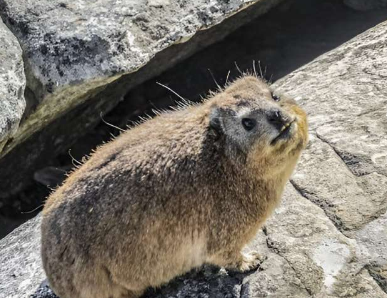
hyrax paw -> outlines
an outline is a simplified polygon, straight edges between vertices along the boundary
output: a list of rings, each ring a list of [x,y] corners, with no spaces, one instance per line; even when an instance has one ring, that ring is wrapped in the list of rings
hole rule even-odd
[[[245,272],[259,268],[261,263],[264,261],[264,258],[260,256],[261,255],[254,251],[246,254],[242,254],[242,260],[238,268],[241,272]]]

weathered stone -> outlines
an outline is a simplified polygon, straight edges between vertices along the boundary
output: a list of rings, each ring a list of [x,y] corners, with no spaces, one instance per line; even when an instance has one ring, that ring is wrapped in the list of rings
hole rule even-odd
[[[370,30],[294,72],[275,84],[297,98],[310,115],[311,142],[301,159],[291,184],[287,185],[283,202],[248,248],[258,250],[266,259],[257,271],[245,275],[209,268],[179,278],[157,291],[148,292],[146,297],[296,297],[333,298],[346,297],[369,298],[386,298],[386,209],[386,182],[383,135],[387,132],[383,115],[387,98],[384,72],[386,59],[387,22]],[[35,297],[53,297],[44,284]],[[31,250],[36,249],[38,240],[32,239],[25,243],[20,242]],[[43,281],[43,276],[38,273],[38,277]],[[365,132],[360,131],[359,125]]]
[[[387,293],[387,265],[382,266],[374,265],[373,266],[369,266],[368,271],[369,269],[369,273],[375,280],[384,291],[385,292]]]
[[[306,151],[304,152],[297,170],[292,179],[293,184],[305,196],[312,201],[323,208],[328,216],[341,231],[350,231],[361,227],[374,219],[387,209],[387,177],[374,172],[359,177],[354,175],[334,150],[329,145],[322,141],[312,134],[310,142]],[[343,143],[345,139],[342,137],[341,142]],[[340,126],[336,122],[336,127]]]
[[[8,151],[20,142],[65,112],[86,100],[94,89],[107,85],[125,74],[132,73],[145,65],[158,53],[174,44],[185,43],[199,31],[218,24],[231,15],[259,0],[211,1],[179,1],[175,0],[165,1],[120,1],[114,0],[93,2],[61,0],[38,2],[31,0],[20,2],[8,0],[1,0],[0,5],[0,13],[7,24],[18,38],[25,52],[28,85],[34,96],[35,105],[32,112],[23,124]],[[164,67],[160,67],[153,75],[171,66],[175,61],[169,60]],[[267,1],[262,12],[267,10],[268,2],[272,5],[280,1]]]
[[[354,234],[355,239],[366,249],[370,252],[370,265],[368,266],[370,273],[384,290],[387,293],[387,249],[386,245],[387,241],[387,213],[386,213],[377,219],[368,224]]]
[[[386,174],[387,162],[387,142],[385,137],[387,130],[387,95],[385,91],[387,86],[385,67],[387,60],[386,34],[387,22],[384,22],[299,69],[275,84],[289,94],[297,97],[309,114],[312,139],[311,144],[303,156],[293,180],[296,187],[311,200],[320,205],[341,230],[348,231],[359,228],[385,212],[387,208],[387,178]]]
[[[22,56],[22,51],[17,40],[0,19],[0,101],[0,154],[7,142],[16,132],[19,126],[25,107],[24,91],[25,85],[25,80]]]
[[[41,263],[40,250],[40,226],[41,216],[37,217],[29,221],[18,228],[0,241],[0,298],[16,298],[27,297],[35,292],[37,288],[45,277]]]
[[[40,1],[38,5],[32,0],[20,2],[9,0],[0,0],[0,15],[18,38],[24,52],[27,81],[26,97],[28,105],[24,120],[14,136],[0,156],[0,166],[3,170],[0,174],[0,180],[6,181],[0,185],[0,200],[9,204],[11,197],[22,190],[32,179],[32,175],[35,170],[51,165],[47,162],[67,148],[100,121],[100,115],[109,111],[121,101],[131,88],[162,72],[201,49],[221,39],[237,28],[255,17],[264,13],[282,0],[183,1],[174,0],[166,1],[116,0],[98,1],[91,4],[82,0],[74,1]],[[17,156],[25,156],[25,164],[17,163]],[[233,21],[227,22],[230,16]]]
[[[365,11],[365,10],[382,9],[387,7],[387,1],[385,0],[344,0],[344,3],[348,6],[356,10]]]
[[[338,231],[331,221],[326,216],[323,210],[302,196],[292,187],[288,185],[281,206],[276,210],[274,215],[266,224],[267,243],[271,250],[285,259],[291,268],[295,271],[295,275],[300,282],[299,287],[307,291],[310,296],[321,298],[330,297],[343,297],[348,294],[358,297],[387,297],[366,271],[362,274],[358,274],[369,261],[369,253],[357,244],[355,240],[348,238]],[[272,293],[274,297],[282,297],[279,293]],[[290,295],[285,297],[299,297]]]

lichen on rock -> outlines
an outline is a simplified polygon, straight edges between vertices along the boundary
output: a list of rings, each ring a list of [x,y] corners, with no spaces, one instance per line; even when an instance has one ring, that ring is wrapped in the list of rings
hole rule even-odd
[[[0,93],[0,154],[9,139],[15,135],[18,129],[25,107],[24,90],[26,82],[24,71],[22,56],[22,51],[16,38],[9,30],[0,19]]]

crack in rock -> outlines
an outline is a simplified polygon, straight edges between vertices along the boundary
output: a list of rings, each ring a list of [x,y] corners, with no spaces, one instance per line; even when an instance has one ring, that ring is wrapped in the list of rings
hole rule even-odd
[[[366,266],[366,268],[368,271],[370,275],[384,292],[387,294],[387,267],[386,265],[383,269],[382,267],[369,265],[370,266]]]
[[[296,276],[301,283],[303,287],[312,298],[313,296],[313,291],[309,288],[307,287],[303,281],[303,277],[302,276],[298,271],[284,255],[282,255],[278,249],[270,243],[270,238],[266,233],[267,239],[266,243],[269,250],[279,256],[284,260],[286,261],[286,262],[289,266],[294,272]]]
[[[316,137],[321,141],[331,147],[332,149],[344,164],[350,171],[354,176],[359,177],[375,172],[382,175],[378,170],[373,167],[371,159],[368,157],[369,162],[365,160],[367,157],[363,156],[364,157],[358,157],[353,155],[348,152],[341,151],[324,138],[316,131]]]
[[[329,210],[329,207],[333,207],[323,200],[317,198],[315,194],[310,194],[300,186],[293,180],[291,178],[290,182],[291,184],[298,193],[303,197],[318,207],[322,210],[323,210],[326,215],[334,225],[337,229],[339,231],[344,235],[343,233],[346,229],[341,220],[333,211]]]

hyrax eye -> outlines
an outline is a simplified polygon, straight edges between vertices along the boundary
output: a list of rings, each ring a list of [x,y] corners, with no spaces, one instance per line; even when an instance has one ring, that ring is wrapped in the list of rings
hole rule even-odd
[[[247,118],[243,118],[242,120],[242,124],[245,130],[247,131],[251,131],[256,125],[257,124],[255,119]]]
[[[273,93],[271,94],[273,99],[273,100],[278,102],[278,100],[279,102],[281,98],[279,98],[281,97]]]

